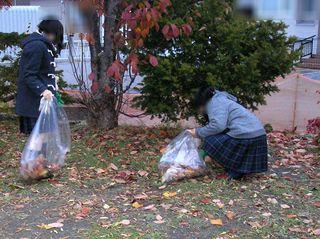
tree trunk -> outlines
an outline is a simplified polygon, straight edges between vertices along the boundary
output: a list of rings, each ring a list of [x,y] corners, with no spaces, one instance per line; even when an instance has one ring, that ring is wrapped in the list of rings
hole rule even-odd
[[[114,96],[110,96],[108,100],[107,98],[106,101],[102,102],[98,102],[98,104],[103,105],[103,109],[93,112],[91,112],[89,123],[91,125],[98,128],[105,129],[110,129],[114,128],[118,126],[118,118],[115,105],[114,104],[115,100]]]
[[[107,129],[111,129],[118,126],[118,114],[116,109],[119,96],[113,92],[104,92],[107,85],[110,89],[114,89],[114,82],[106,73],[109,66],[113,63],[116,58],[116,51],[114,48],[114,33],[117,26],[117,11],[120,1],[118,0],[105,0],[105,14],[106,16],[104,24],[104,29],[103,44],[100,40],[101,34],[100,18],[95,11],[90,21],[91,25],[90,26],[95,43],[90,47],[91,57],[91,63],[92,71],[95,76],[95,81],[98,85],[98,89],[96,93],[94,93],[92,101],[92,109],[89,109],[91,118],[89,122],[98,128]]]

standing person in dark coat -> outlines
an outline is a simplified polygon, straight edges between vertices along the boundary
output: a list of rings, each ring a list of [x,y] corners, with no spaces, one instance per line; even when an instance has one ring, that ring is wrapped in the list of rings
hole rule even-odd
[[[39,115],[40,98],[51,99],[56,94],[57,86],[55,71],[56,64],[54,58],[61,52],[63,41],[63,25],[57,20],[43,20],[38,26],[39,30],[28,36],[22,43],[23,50],[20,62],[17,97],[16,100],[16,112],[19,116],[20,132],[29,135],[34,127]]]
[[[241,179],[245,174],[255,173],[259,173],[267,171],[268,165],[268,150],[266,133],[263,126],[258,118],[251,112],[237,102],[237,98],[225,92],[218,91],[211,87],[202,87],[199,91],[196,97],[196,105],[199,111],[207,115],[209,120],[208,124],[203,127],[189,130],[192,135],[203,139],[204,143],[203,148],[210,157],[224,167],[227,172],[230,179]]]

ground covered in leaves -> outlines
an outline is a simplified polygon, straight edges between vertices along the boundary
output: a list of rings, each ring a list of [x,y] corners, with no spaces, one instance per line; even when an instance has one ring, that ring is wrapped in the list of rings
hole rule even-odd
[[[265,175],[256,175],[239,182],[229,182],[220,177],[221,169],[212,168],[212,174],[207,177],[183,181],[167,186],[161,185],[157,171],[157,163],[161,156],[161,149],[177,134],[178,130],[162,128],[151,129],[130,127],[122,127],[109,132],[93,132],[78,126],[73,127],[73,147],[63,171],[53,179],[43,181],[33,184],[26,184],[20,180],[18,170],[20,153],[27,138],[18,135],[14,122],[0,122],[0,238],[10,239],[15,238],[21,239],[50,238],[69,239],[82,238],[94,239],[103,238],[109,239],[118,238],[203,238],[318,238],[320,234],[320,189],[319,150],[312,145],[312,136],[294,135],[274,132],[269,134],[270,152],[270,172]]]

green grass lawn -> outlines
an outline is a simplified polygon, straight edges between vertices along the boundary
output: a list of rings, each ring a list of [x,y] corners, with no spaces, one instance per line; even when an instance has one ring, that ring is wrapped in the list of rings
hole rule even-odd
[[[19,136],[15,122],[0,122],[0,238],[44,238],[70,239],[79,238],[97,239],[130,238],[148,239],[167,238],[247,238],[316,238],[320,228],[320,211],[319,152],[311,145],[312,137],[275,133],[269,135],[270,147],[270,171],[264,175],[256,175],[241,181],[217,180],[216,176],[221,173],[221,169],[211,168],[212,173],[206,177],[178,182],[164,187],[160,182],[157,170],[157,164],[161,156],[160,150],[178,133],[180,129],[158,128],[120,127],[114,130],[105,132],[89,130],[79,126],[73,126],[73,143],[64,168],[55,178],[31,184],[24,183],[19,176],[19,161],[26,138]],[[59,221],[60,226],[51,228],[46,225]]]

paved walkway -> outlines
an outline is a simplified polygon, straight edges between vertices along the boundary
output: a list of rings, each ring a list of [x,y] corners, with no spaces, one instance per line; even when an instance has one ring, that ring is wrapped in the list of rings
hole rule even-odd
[[[271,124],[275,130],[294,130],[301,133],[305,131],[308,121],[309,120],[320,116],[320,105],[317,103],[320,102],[320,94],[318,94],[316,90],[320,90],[320,71],[308,70],[304,70],[302,71],[298,71],[289,75],[284,78],[277,78],[276,83],[281,91],[278,92],[266,97],[267,104],[263,106],[260,106],[259,110],[255,113],[262,121],[265,124]],[[151,119],[150,117],[131,118],[123,115],[120,118],[120,124],[152,126],[157,125],[163,125],[164,123],[158,118]],[[176,123],[180,126],[185,128],[198,126],[197,125],[194,119],[187,120],[182,120]],[[127,107],[123,110],[128,114],[137,115],[141,113],[141,111]],[[126,97],[130,100],[134,95],[127,95]]]

